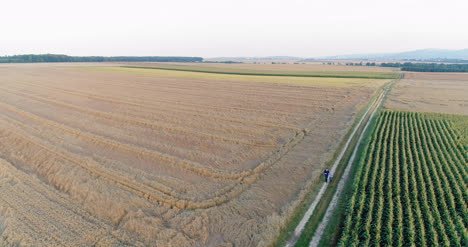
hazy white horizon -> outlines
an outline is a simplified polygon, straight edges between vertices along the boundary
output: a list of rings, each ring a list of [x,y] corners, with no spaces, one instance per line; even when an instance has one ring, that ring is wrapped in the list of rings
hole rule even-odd
[[[193,1],[183,0],[161,1],[136,0],[132,1],[109,0],[95,1],[86,0],[71,2],[54,0],[32,1],[19,0],[3,2],[0,18],[0,55],[55,53],[80,56],[114,56],[118,55],[137,56],[199,56],[203,57],[252,56],[288,56],[311,57],[366,53],[387,53],[429,48],[452,49],[468,49],[468,18],[464,17],[468,2],[463,0],[436,1],[432,0],[406,0],[382,1],[358,0],[354,1],[338,0],[321,1],[299,0],[205,0]]]

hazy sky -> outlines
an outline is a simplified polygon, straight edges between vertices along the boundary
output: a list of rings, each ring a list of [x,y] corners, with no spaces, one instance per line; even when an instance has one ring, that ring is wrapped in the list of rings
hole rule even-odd
[[[457,49],[468,48],[468,0],[319,0],[146,0],[121,1],[117,0],[82,0],[78,1],[54,0],[29,1],[19,0],[3,0],[0,5],[0,55],[7,55],[31,53],[56,53],[74,55],[162,55],[215,57],[220,56],[260,56],[283,55],[309,57],[359,53],[394,52],[425,48],[436,48]]]

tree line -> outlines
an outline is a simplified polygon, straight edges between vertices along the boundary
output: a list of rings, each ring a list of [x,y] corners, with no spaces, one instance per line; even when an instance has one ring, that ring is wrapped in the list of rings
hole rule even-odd
[[[401,68],[402,71],[429,72],[468,72],[468,64],[452,64],[430,63],[415,63],[407,62],[405,63],[383,63],[379,66],[386,67],[394,67]]]
[[[372,62],[362,63],[364,62],[357,63],[357,62],[355,63],[351,62],[349,63],[345,63],[345,65],[350,66],[376,66],[376,63],[374,62],[370,63]]]
[[[38,55],[30,54],[28,55],[20,55],[6,56],[0,57],[0,63],[42,63],[65,62],[202,62],[204,58],[198,57],[191,57],[149,56],[113,56],[109,57],[99,56],[72,56],[57,54],[42,54]]]

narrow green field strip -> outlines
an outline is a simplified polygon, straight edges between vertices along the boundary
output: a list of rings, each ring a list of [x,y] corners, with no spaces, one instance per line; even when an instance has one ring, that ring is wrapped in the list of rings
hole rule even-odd
[[[247,70],[226,69],[214,68],[209,68],[193,67],[185,68],[181,66],[180,67],[164,66],[153,67],[143,66],[120,66],[126,68],[152,69],[163,70],[180,71],[189,72],[208,73],[219,74],[238,75],[261,76],[272,76],[295,77],[314,77],[337,78],[352,78],[375,79],[395,79],[399,77],[399,73],[385,72],[369,72],[347,71],[313,71],[303,72],[279,71],[275,71]]]
[[[192,80],[217,81],[247,82],[264,83],[270,83],[300,86],[316,86],[339,87],[379,88],[390,80],[388,79],[378,79],[356,78],[316,77],[305,77],[283,76],[245,75],[235,74],[205,73],[186,71],[182,71],[158,69],[136,68],[122,67],[104,66],[92,67],[74,67],[77,69],[100,72],[108,72],[156,77],[173,78],[178,78]]]
[[[347,246],[348,243],[353,241],[358,238],[357,232],[353,232],[353,230],[359,227],[361,223],[361,213],[363,210],[365,203],[367,197],[366,188],[368,184],[368,179],[372,176],[375,169],[371,169],[371,165],[367,165],[365,169],[359,169],[357,179],[355,183],[356,188],[358,188],[354,194],[351,199],[349,212],[351,212],[346,220],[344,229],[345,235],[341,242],[342,246]],[[379,139],[383,133],[385,129],[385,121],[387,116],[379,117],[376,129],[378,131],[375,131],[371,138],[371,146],[366,147],[366,151],[369,155],[362,161],[367,164],[371,164],[374,159],[374,154],[377,154],[379,149],[379,143],[373,140]]]

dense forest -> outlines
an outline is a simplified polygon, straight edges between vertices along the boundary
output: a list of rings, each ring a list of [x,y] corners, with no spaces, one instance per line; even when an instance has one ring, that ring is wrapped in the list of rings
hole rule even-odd
[[[39,63],[62,62],[202,62],[204,58],[198,57],[171,57],[149,56],[117,56],[113,57],[93,56],[71,56],[56,54],[48,54],[34,55],[22,55],[6,56],[0,57],[0,63]]]
[[[384,67],[394,67],[401,68],[402,71],[429,72],[468,72],[468,64],[452,64],[430,63],[412,63],[408,62],[406,63],[382,63],[381,66]]]

